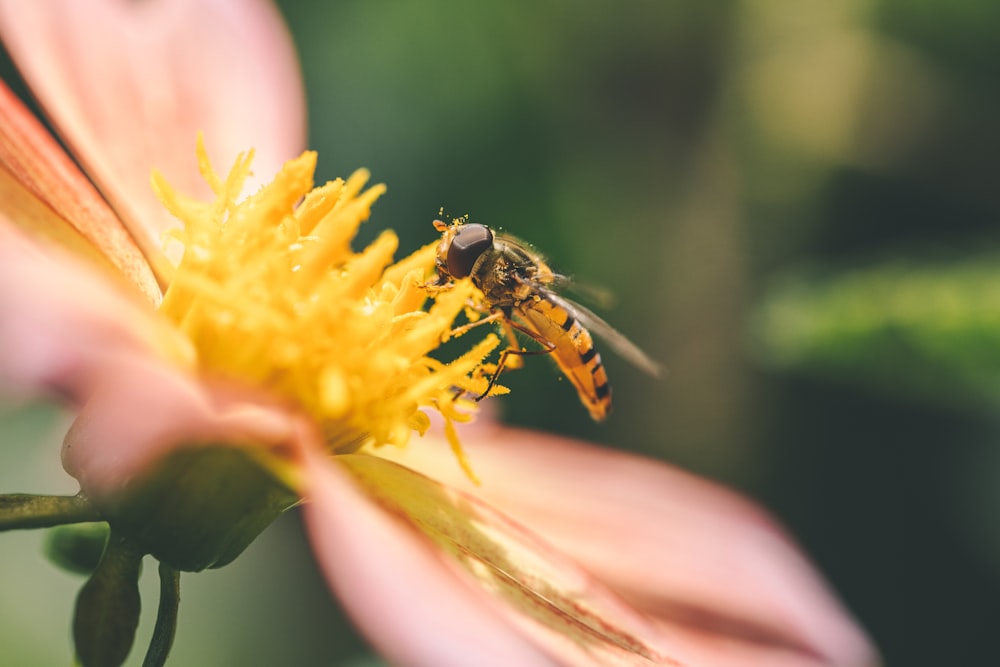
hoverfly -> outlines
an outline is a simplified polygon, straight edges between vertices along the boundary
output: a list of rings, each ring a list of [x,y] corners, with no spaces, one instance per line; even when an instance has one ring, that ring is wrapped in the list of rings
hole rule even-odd
[[[436,257],[437,286],[447,286],[450,281],[468,277],[483,294],[484,302],[479,308],[488,315],[466,327],[499,320],[511,345],[502,352],[487,389],[477,400],[485,398],[505,368],[520,365],[519,357],[535,354],[551,354],[559,368],[575,387],[581,401],[595,421],[602,421],[609,414],[611,406],[611,390],[601,358],[594,345],[590,330],[606,341],[624,358],[654,376],[659,374],[659,366],[624,336],[587,309],[557,294],[553,288],[568,280],[551,270],[545,260],[523,243],[509,236],[495,233],[487,226],[456,221],[452,226],[435,219],[434,228],[443,234]],[[529,351],[521,349],[513,330],[519,331],[541,344],[542,350]]]

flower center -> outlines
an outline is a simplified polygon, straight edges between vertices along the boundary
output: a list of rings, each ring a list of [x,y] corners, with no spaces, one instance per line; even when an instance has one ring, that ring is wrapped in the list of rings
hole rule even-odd
[[[167,207],[185,226],[168,234],[185,249],[160,310],[193,342],[200,372],[265,390],[294,404],[321,425],[331,452],[342,453],[372,445],[405,444],[413,430],[423,433],[430,421],[419,408],[432,408],[444,415],[453,448],[459,451],[450,421],[466,421],[475,404],[463,396],[485,390],[481,361],[500,342],[492,334],[448,364],[429,356],[452,332],[455,319],[473,297],[475,288],[466,281],[432,295],[425,286],[433,273],[435,242],[394,264],[392,258],[398,244],[396,234],[387,230],[361,252],[352,251],[351,241],[385,186],[365,187],[369,174],[363,170],[313,189],[316,154],[309,151],[285,164],[272,183],[244,200],[237,199],[250,172],[251,154],[241,155],[224,181],[214,172],[199,139],[198,154],[201,173],[215,193],[215,201],[199,202],[182,197],[156,173],[153,185]]]

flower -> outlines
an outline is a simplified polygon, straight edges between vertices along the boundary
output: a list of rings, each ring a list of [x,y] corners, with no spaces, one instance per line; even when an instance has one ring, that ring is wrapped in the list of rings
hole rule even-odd
[[[290,45],[272,8],[262,0],[156,1],[129,3],[0,3],[0,32],[57,127],[103,194],[101,198],[9,91],[0,96],[0,369],[4,391],[24,396],[53,393],[80,410],[64,449],[64,465],[118,535],[175,569],[200,569],[230,562],[278,512],[300,500],[320,567],[364,633],[391,662],[415,665],[513,664],[872,665],[874,652],[809,566],[765,515],[732,493],[655,462],[552,437],[480,423],[462,434],[481,485],[457,464],[454,427],[474,406],[453,396],[483,386],[479,362],[498,342],[489,336],[447,365],[430,356],[472,293],[467,283],[439,293],[424,310],[434,243],[394,264],[395,236],[386,232],[361,253],[348,244],[380,190],[364,190],[365,172],[312,189],[313,153],[301,153],[301,93]],[[185,250],[175,266],[159,246],[173,214],[185,224],[169,236]],[[252,144],[257,172],[278,175],[259,191],[248,187]],[[216,174],[207,156],[239,157],[226,179]],[[205,133],[196,164],[187,157],[198,129]],[[434,430],[421,407],[439,411],[444,427]],[[414,430],[429,434],[403,449],[384,445],[405,445]],[[77,651],[103,651],[84,636]]]

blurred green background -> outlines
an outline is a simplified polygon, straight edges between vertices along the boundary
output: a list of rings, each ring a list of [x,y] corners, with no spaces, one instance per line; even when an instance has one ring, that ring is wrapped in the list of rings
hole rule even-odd
[[[889,665],[991,665],[1000,610],[1000,418],[1000,186],[1000,2],[904,0],[641,2],[619,3],[326,2],[280,2],[301,52],[321,180],[367,166],[390,190],[377,205],[362,242],[388,226],[399,231],[403,253],[435,238],[430,223],[440,209],[506,230],[537,245],[558,270],[615,293],[617,305],[600,313],[671,370],[663,380],[650,379],[604,351],[616,394],[616,411],[605,425],[591,424],[569,385],[541,358],[503,379],[514,393],[493,401],[507,422],[574,435],[656,457],[741,489],[780,517],[880,647]],[[185,578],[176,665],[371,665],[314,572],[295,516],[280,521],[231,568]],[[70,602],[80,582],[38,560],[39,535],[1,536],[0,664],[67,664]],[[12,411],[2,422],[5,451],[0,480],[4,491],[72,491],[55,464],[59,416],[49,410]]]

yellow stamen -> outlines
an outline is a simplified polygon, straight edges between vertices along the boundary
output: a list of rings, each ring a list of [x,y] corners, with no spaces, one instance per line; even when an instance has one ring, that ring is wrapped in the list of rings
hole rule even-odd
[[[214,173],[200,139],[197,147],[200,170],[217,197],[213,202],[198,202],[180,196],[158,173],[153,176],[154,187],[168,209],[185,224],[169,236],[185,248],[160,310],[186,334],[197,350],[199,368],[205,373],[265,389],[299,407],[321,426],[331,452],[343,453],[367,446],[404,445],[414,430],[423,433],[430,423],[421,408],[435,409],[445,417],[447,438],[467,475],[474,478],[454,432],[453,421],[467,421],[476,403],[459,397],[486,389],[480,363],[500,342],[492,334],[457,359],[445,364],[429,355],[451,334],[456,320],[476,294],[468,280],[432,294],[425,286],[433,274],[434,244],[430,244],[397,263],[391,261],[399,240],[388,230],[361,252],[354,252],[349,244],[385,186],[364,187],[369,175],[364,170],[313,189],[316,154],[309,152],[285,164],[272,183],[242,201],[237,199],[250,173],[251,154],[240,155],[225,180]]]

